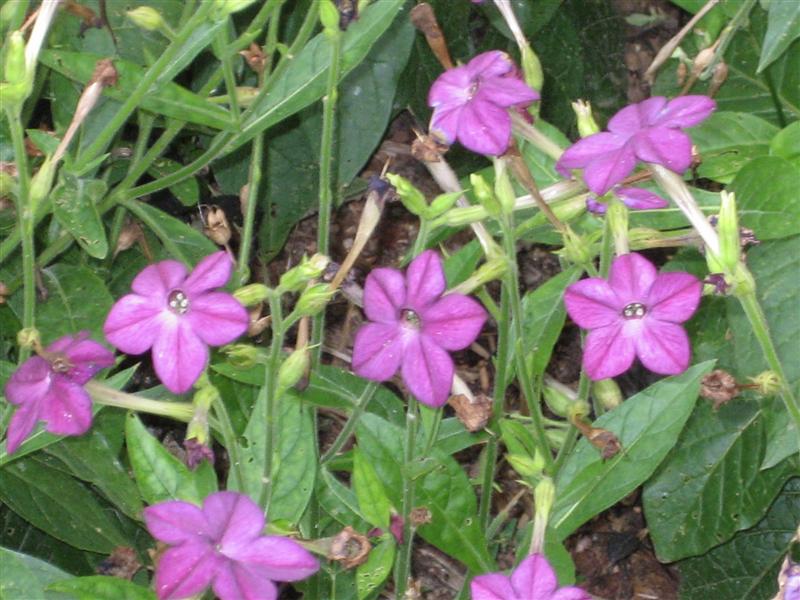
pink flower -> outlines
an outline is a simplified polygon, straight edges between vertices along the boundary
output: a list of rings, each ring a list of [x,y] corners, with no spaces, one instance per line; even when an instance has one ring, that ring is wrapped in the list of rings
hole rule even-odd
[[[631,187],[614,187],[613,194],[619,198],[630,210],[652,210],[668,207],[668,202],[664,199],[656,194],[647,190]],[[607,204],[598,200],[595,196],[589,196],[586,201],[587,209],[591,212],[597,214],[605,214],[607,210]]]
[[[711,114],[716,107],[715,102],[707,96],[681,96],[668,102],[665,97],[653,97],[639,103],[627,106],[618,112],[608,123],[608,132],[600,132],[581,139],[565,151],[555,167],[566,177],[570,177],[570,169],[584,169],[583,177],[590,190],[597,194],[604,194],[631,173],[638,159],[644,162],[657,163],[677,173],[682,173],[691,165],[691,138],[680,129],[699,124]]]
[[[127,354],[141,354],[152,348],[152,357],[156,373],[167,388],[176,394],[188,391],[206,367],[209,359],[208,346],[218,346],[231,342],[246,331],[249,319],[245,308],[230,294],[213,290],[226,284],[230,276],[233,264],[229,256],[221,251],[205,257],[188,277],[185,265],[173,260],[167,260],[148,266],[137,275],[132,284],[133,293],[122,297],[112,308],[103,327],[108,341]]]
[[[353,371],[358,375],[374,381],[387,381],[400,369],[404,383],[418,400],[432,407],[442,406],[448,399],[454,375],[454,364],[448,352],[466,348],[476,339],[486,319],[486,312],[478,302],[461,294],[443,295],[446,284],[440,256],[434,251],[429,250],[422,253],[411,262],[404,277],[400,271],[390,268],[374,269],[367,278],[364,290],[364,310],[370,322],[361,327],[355,337],[352,360]]]
[[[430,126],[431,133],[451,145],[457,139],[467,148],[477,153],[488,155],[502,155],[508,147],[511,136],[511,121],[508,111],[509,107],[525,108],[539,98],[539,94],[527,86],[519,76],[517,68],[508,55],[500,51],[490,51],[476,56],[465,65],[447,70],[433,83],[428,96],[428,105],[434,108]]]
[[[580,588],[572,586],[558,589],[558,583],[554,571],[545,557],[540,554],[534,554],[525,558],[512,573],[510,577],[500,573],[491,573],[475,577],[471,583],[471,594],[472,600],[591,600],[590,596]]]
[[[294,540],[278,536],[263,536],[265,520],[261,509],[246,495],[233,492],[216,492],[205,498],[202,508],[184,501],[167,501],[145,508],[143,513],[146,526],[154,538],[171,546],[160,558],[156,567],[155,582],[156,593],[159,599],[181,599],[200,594],[210,585],[221,600],[276,600],[278,593],[274,581],[299,581],[315,573],[319,567],[318,561]]]
[[[13,453],[32,431],[37,421],[44,421],[46,431],[58,435],[81,435],[88,430],[92,422],[91,399],[83,387],[97,372],[114,364],[114,354],[98,343],[88,339],[89,333],[84,331],[74,336],[64,336],[53,343],[37,356],[30,357],[12,374],[5,387],[5,394],[8,401],[18,407],[8,426],[7,437],[7,454]]]
[[[591,379],[600,380],[621,374],[631,366],[635,357],[639,358],[646,368],[660,374],[679,374],[688,368],[691,352],[688,336],[680,324],[689,319],[698,307],[702,290],[702,283],[692,275],[682,272],[658,273],[652,263],[639,254],[632,253],[617,257],[611,265],[608,281],[601,278],[585,279],[568,286],[564,298],[567,312],[576,324],[589,331],[585,341],[583,361],[584,368]]]

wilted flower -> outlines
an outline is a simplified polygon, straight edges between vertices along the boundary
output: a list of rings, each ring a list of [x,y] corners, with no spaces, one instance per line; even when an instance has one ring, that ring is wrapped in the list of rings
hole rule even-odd
[[[546,558],[540,554],[532,554],[524,559],[512,573],[510,577],[500,573],[492,573],[476,576],[470,584],[472,600],[590,600],[590,596],[580,588],[574,586],[559,588],[555,573]]]
[[[411,262],[405,276],[394,268],[380,268],[373,270],[367,278],[364,289],[364,310],[370,322],[361,327],[355,338],[352,360],[353,369],[356,374],[375,381],[387,381],[400,369],[404,383],[418,400],[430,406],[439,407],[447,401],[453,380],[454,364],[448,352],[466,348],[476,339],[486,319],[486,312],[478,302],[461,294],[450,294],[443,297],[446,285],[441,259],[436,252],[430,250],[422,253]]]
[[[612,190],[614,195],[622,201],[630,210],[652,210],[668,207],[668,201],[654,193],[644,189],[631,187],[617,187]],[[598,200],[595,196],[590,195],[586,201],[587,209],[591,212],[597,214],[605,214],[607,210],[607,204]]]
[[[665,97],[658,96],[623,108],[608,122],[608,132],[600,132],[579,140],[563,153],[556,166],[559,172],[568,178],[571,169],[584,169],[583,177],[589,189],[596,194],[603,194],[627,177],[634,168],[637,160],[660,164],[677,173],[683,173],[692,162],[691,139],[681,129],[699,124],[711,114],[716,107],[715,102],[707,96],[681,96],[668,102]]]
[[[317,571],[319,567],[318,561],[295,541],[284,537],[261,535],[265,525],[263,511],[248,496],[233,492],[216,492],[205,498],[202,508],[184,501],[167,501],[145,508],[143,513],[146,526],[155,539],[172,546],[160,556],[156,567],[155,586],[158,599],[180,599],[201,594],[209,585],[221,600],[257,599],[262,600],[276,600],[278,593],[274,581],[296,581],[304,579]]]
[[[508,55],[500,51],[490,51],[476,56],[465,65],[447,70],[433,83],[428,96],[428,105],[434,108],[430,126],[431,133],[451,144],[457,139],[467,148],[480,154],[493,155],[503,154],[508,147],[511,136],[511,119],[507,109],[511,107],[525,108],[539,98],[539,94],[533,90],[522,80],[516,67]]]
[[[46,431],[58,435],[81,435],[90,428],[92,420],[91,399],[83,387],[97,372],[114,364],[114,356],[112,352],[93,340],[88,339],[89,333],[84,331],[74,336],[65,336],[55,341],[37,356],[30,357],[12,374],[5,387],[5,395],[8,402],[18,407],[9,424],[7,432],[7,454],[13,453],[31,432],[37,421],[44,421]]]
[[[209,359],[208,346],[218,346],[231,342],[247,330],[249,319],[246,309],[227,292],[212,291],[226,284],[230,276],[233,264],[229,256],[221,251],[205,257],[188,277],[185,265],[173,260],[167,260],[148,266],[137,275],[132,284],[133,293],[122,297],[112,308],[103,327],[108,340],[122,351],[131,354],[141,354],[152,348],[152,357],[156,373],[167,388],[176,393],[186,392],[205,369]]]
[[[697,309],[702,291],[702,282],[690,274],[682,272],[657,273],[653,264],[639,254],[632,253],[616,257],[611,266],[608,279],[596,278],[585,279],[568,286],[564,298],[568,314],[580,327],[590,330],[585,341],[583,364],[590,379],[600,380],[621,374],[630,367],[635,357],[639,358],[646,368],[656,373],[674,375],[682,372],[688,367],[691,351],[688,336],[680,324],[689,319]]]

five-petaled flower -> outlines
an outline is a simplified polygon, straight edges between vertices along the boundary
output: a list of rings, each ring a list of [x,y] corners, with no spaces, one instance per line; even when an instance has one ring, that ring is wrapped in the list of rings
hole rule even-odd
[[[318,561],[294,540],[278,536],[261,535],[265,525],[263,511],[248,496],[233,492],[215,492],[206,497],[201,507],[182,501],[167,501],[147,507],[143,512],[145,523],[153,537],[171,547],[161,555],[156,566],[155,587],[159,600],[186,598],[200,594],[210,585],[221,600],[276,600],[278,593],[274,581],[299,581],[315,573],[319,567]]]
[[[429,250],[422,253],[411,262],[405,276],[394,268],[379,268],[372,271],[367,278],[364,289],[364,310],[370,322],[361,327],[355,337],[352,360],[353,371],[357,374],[373,381],[387,381],[400,369],[404,383],[418,400],[432,407],[442,406],[448,399],[454,375],[454,364],[448,352],[466,348],[476,339],[486,319],[486,312],[476,300],[460,294],[443,295],[446,285],[441,259],[437,252]]]
[[[525,558],[513,571],[510,577],[500,573],[492,573],[476,576],[471,583],[471,600],[590,600],[590,596],[580,588],[574,586],[558,588],[558,583],[554,571],[545,557],[540,554],[534,554]]]
[[[668,207],[668,201],[654,193],[644,189],[632,187],[614,187],[613,194],[631,210],[652,210]],[[591,212],[597,214],[605,214],[607,210],[607,203],[597,200],[597,197],[590,195],[586,201],[587,209]]]
[[[433,109],[430,127],[431,134],[451,145],[456,139],[467,148],[477,153],[488,155],[501,155],[507,150],[511,136],[511,119],[507,109],[511,107],[523,109],[539,98],[539,94],[528,86],[521,78],[518,70],[508,55],[500,51],[489,51],[476,56],[465,65],[447,70],[433,83],[428,96],[428,103]]]
[[[646,368],[656,373],[671,375],[682,373],[688,367],[691,353],[690,343],[687,334],[680,324],[689,319],[698,307],[702,291],[702,282],[690,274],[682,272],[658,273],[653,264],[639,254],[632,253],[616,257],[611,266],[608,279],[588,278],[575,283],[567,288],[564,298],[568,314],[577,325],[589,331],[585,341],[583,360],[584,368],[591,379],[598,380],[616,376],[629,369],[635,357],[639,358]]]
[[[184,265],[174,260],[165,260],[149,266],[142,270],[132,282],[133,293],[123,297],[112,307],[104,326],[105,337],[119,349],[129,354],[141,354],[152,348],[152,358],[156,373],[167,388],[177,394],[188,391],[206,367],[209,359],[208,346],[218,346],[231,342],[247,330],[249,319],[246,309],[230,294],[214,290],[227,284],[234,263],[223,250],[205,257],[188,276]]]
[[[696,125],[706,119],[716,107],[715,102],[707,96],[681,96],[668,102],[665,97],[653,97],[639,103],[627,106],[614,115],[608,123],[608,132],[600,132],[579,140],[563,153],[556,166],[557,170],[567,178],[570,174],[570,169],[584,169],[583,177],[589,189],[596,194],[603,194],[626,178],[635,167],[637,159],[646,162],[660,164],[673,171],[681,174],[690,166],[692,158],[692,140],[680,129]]]
[[[90,333],[83,331],[74,336],[65,336],[57,340],[36,356],[29,358],[12,374],[5,387],[5,394],[8,402],[18,407],[9,424],[7,434],[7,454],[13,453],[32,431],[37,421],[44,421],[46,431],[59,435],[81,435],[88,430],[92,422],[91,399],[83,387],[97,372],[114,364],[114,356],[112,352],[98,343],[88,338]]]

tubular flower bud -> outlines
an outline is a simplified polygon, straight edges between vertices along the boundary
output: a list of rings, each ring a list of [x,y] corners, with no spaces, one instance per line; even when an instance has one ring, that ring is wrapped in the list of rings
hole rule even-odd
[[[299,264],[288,271],[281,276],[278,289],[280,293],[290,293],[300,291],[309,282],[322,276],[330,262],[330,258],[324,255],[318,253],[309,258],[304,257]]]
[[[248,307],[254,306],[259,304],[266,300],[270,294],[270,288],[262,284],[256,283],[252,283],[244,286],[236,290],[233,295],[243,306]]]
[[[491,216],[496,217],[500,215],[502,208],[493,190],[481,175],[473,172],[470,176],[470,182],[473,188],[473,192],[480,205],[484,207],[487,213]]]
[[[298,300],[295,310],[302,316],[313,316],[324,310],[328,303],[335,293],[335,290],[331,290],[327,284],[316,284],[307,288],[302,294]]]
[[[406,209],[413,214],[421,217],[425,212],[427,208],[427,203],[424,195],[407,179],[399,175],[392,173],[387,173],[386,177],[395,189],[398,196]]]
[[[284,360],[280,366],[278,374],[278,394],[281,394],[298,383],[302,378],[306,372],[310,364],[310,354],[306,345],[296,349]]]
[[[608,378],[592,382],[592,392],[606,410],[611,410],[622,404],[623,397],[620,389],[616,382],[612,379]]]
[[[149,6],[140,6],[126,13],[127,17],[137,26],[148,31],[162,31],[166,25],[164,18],[159,11]]]
[[[571,104],[576,116],[578,129],[581,139],[600,132],[601,130],[594,119],[592,112],[590,103],[579,99]]]

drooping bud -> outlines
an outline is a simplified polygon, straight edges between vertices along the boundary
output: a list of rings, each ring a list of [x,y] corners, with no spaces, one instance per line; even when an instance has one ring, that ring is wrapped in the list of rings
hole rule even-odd
[[[160,12],[151,6],[141,6],[126,12],[127,17],[137,26],[148,31],[163,31],[166,23]]]
[[[534,494],[535,510],[533,532],[530,553],[542,553],[543,551],[546,530],[555,497],[555,487],[551,478],[547,477],[543,477],[541,481],[537,484],[534,490]]]
[[[304,256],[298,265],[289,270],[281,276],[278,288],[278,293],[291,293],[299,291],[309,282],[322,276],[330,262],[330,258],[322,254],[316,253],[309,258]]]
[[[260,283],[253,283],[244,286],[234,291],[233,295],[243,306],[248,307],[259,305],[268,298],[271,292],[270,288]]]
[[[590,103],[579,99],[571,104],[577,119],[577,125],[580,137],[584,138],[594,134],[600,132],[600,128],[594,119]]]
[[[426,211],[428,206],[424,195],[407,179],[399,175],[392,173],[387,173],[386,178],[396,190],[397,195],[406,209],[413,214],[417,216],[422,216]]]
[[[491,187],[481,175],[473,172],[470,176],[470,182],[472,186],[473,194],[480,204],[490,216],[497,217],[502,213],[502,207]]]
[[[624,399],[618,384],[614,380],[609,378],[592,382],[592,391],[595,397],[606,410],[612,410],[620,405]]]
[[[327,284],[316,284],[309,287],[302,293],[297,302],[295,309],[300,316],[313,316],[324,310],[331,298],[335,295],[336,291],[330,289]]]
[[[294,386],[301,380],[309,367],[310,363],[310,355],[307,345],[294,350],[280,365],[278,373],[278,395],[282,395],[285,391]]]
[[[340,25],[340,14],[336,6],[332,0],[317,0],[319,5],[319,18],[324,30],[325,34],[329,36],[336,36],[341,34]]]

